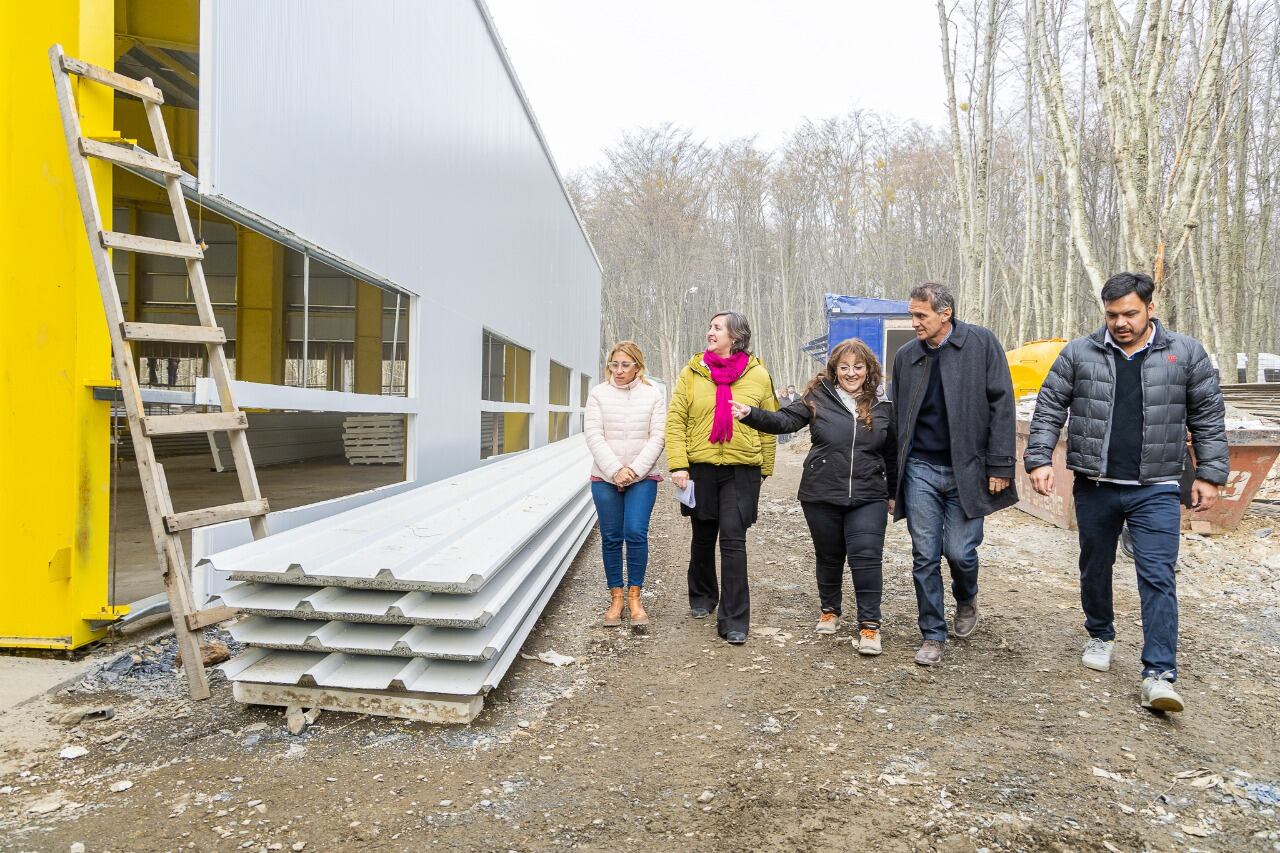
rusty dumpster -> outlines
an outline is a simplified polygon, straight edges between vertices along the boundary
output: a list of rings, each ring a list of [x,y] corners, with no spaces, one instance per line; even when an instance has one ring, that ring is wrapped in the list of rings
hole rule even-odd
[[[1280,427],[1227,429],[1229,449],[1229,477],[1215,506],[1206,512],[1194,512],[1183,508],[1181,529],[1215,536],[1232,530],[1237,526],[1280,453]],[[1016,444],[1017,459],[1016,480],[1020,500],[1016,508],[1064,529],[1076,529],[1073,495],[1074,473],[1065,466],[1065,438],[1060,438],[1052,456],[1054,472],[1054,493],[1048,497],[1034,493],[1022,462],[1027,443],[1030,423],[1020,418],[1017,423]]]

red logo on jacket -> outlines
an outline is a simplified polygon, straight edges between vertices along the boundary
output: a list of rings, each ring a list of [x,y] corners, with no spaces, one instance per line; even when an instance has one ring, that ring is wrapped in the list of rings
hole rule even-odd
[[[1176,354],[1171,354],[1169,355],[1168,356],[1168,360],[1171,364],[1177,361],[1177,357]]]

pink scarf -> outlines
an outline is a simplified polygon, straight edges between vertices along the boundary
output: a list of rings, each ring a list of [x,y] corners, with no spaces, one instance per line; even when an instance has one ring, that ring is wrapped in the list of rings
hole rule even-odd
[[[746,352],[735,353],[726,358],[721,358],[709,350],[703,353],[703,360],[709,370],[712,380],[716,387],[716,400],[712,427],[709,440],[712,443],[728,443],[733,437],[734,418],[729,404],[732,399],[731,385],[738,380],[746,368],[749,358]]]

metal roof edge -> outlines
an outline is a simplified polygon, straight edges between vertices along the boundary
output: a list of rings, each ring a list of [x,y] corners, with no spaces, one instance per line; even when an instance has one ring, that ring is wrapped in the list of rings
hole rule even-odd
[[[578,210],[571,197],[567,185],[533,111],[531,104],[520,82],[514,66],[498,32],[497,28],[485,0],[474,0],[477,9],[481,15],[487,30],[507,73],[509,79],[524,109],[526,115],[547,159],[548,164],[561,187],[565,199],[576,221],[599,270],[603,275],[603,265]]]
[[[184,171],[179,177],[179,184],[185,199],[217,214],[232,222],[273,240],[300,253],[306,254],[320,262],[352,277],[387,290],[409,296],[421,295],[383,276],[346,259],[263,216],[221,195],[200,193],[198,178]],[[165,187],[163,179],[147,169],[121,165],[124,170],[160,187]],[[135,144],[127,149],[141,153],[152,153]]]

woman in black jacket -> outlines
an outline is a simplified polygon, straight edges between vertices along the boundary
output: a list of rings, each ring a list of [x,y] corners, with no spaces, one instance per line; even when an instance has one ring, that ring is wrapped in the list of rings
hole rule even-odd
[[[821,614],[816,633],[835,634],[841,613],[843,564],[849,562],[857,603],[859,627],[858,652],[865,655],[880,655],[880,607],[882,595],[882,559],[887,516],[893,511],[892,498],[896,491],[897,453],[892,403],[878,398],[883,372],[873,352],[859,339],[850,339],[835,346],[825,368],[807,384],[800,398],[775,413],[733,402],[734,416],[757,431],[779,434],[795,432],[808,424],[812,441],[798,493],[814,545]]]

